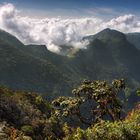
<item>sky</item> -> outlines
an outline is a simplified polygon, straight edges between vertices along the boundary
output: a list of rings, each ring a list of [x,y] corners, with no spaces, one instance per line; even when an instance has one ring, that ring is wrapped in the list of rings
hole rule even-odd
[[[38,17],[46,17],[44,16],[50,17],[54,17],[58,16],[65,17],[76,17],[95,16],[107,18],[120,15],[130,13],[131,11],[131,14],[139,15],[140,9],[140,0],[8,0],[6,1],[0,0],[0,3],[13,3],[17,8],[22,9],[22,13],[23,15],[27,14],[31,16]]]
[[[83,42],[81,41],[84,36],[94,34],[106,28],[116,29],[117,30],[125,33],[132,32],[140,32],[140,0],[8,0],[6,1],[0,0],[0,28],[14,35],[19,39],[25,44],[45,44],[49,50],[58,53],[62,50],[61,46],[63,45],[68,46],[72,46],[76,48],[84,48],[88,43],[88,41]]]

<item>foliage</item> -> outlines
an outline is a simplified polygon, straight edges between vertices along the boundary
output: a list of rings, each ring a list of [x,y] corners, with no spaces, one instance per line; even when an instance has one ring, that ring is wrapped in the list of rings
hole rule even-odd
[[[47,137],[51,135],[51,136],[56,137],[56,134],[55,129],[51,129],[54,124],[54,122],[50,120],[49,119],[51,115],[51,112],[52,108],[50,104],[40,96],[39,97],[36,93],[24,92],[20,91],[16,91],[1,87],[0,90],[0,127],[3,121],[5,121],[10,125],[8,126],[10,129],[9,135],[11,138],[11,139],[15,140],[15,137],[20,137],[21,140],[25,140],[22,138],[25,134],[25,136],[30,136],[35,140],[44,140],[46,136]],[[58,131],[59,126],[57,123],[57,129],[56,131]],[[49,127],[49,129],[45,129],[48,127]],[[12,129],[10,127],[11,125]],[[20,133],[20,134],[17,133],[21,132]]]
[[[125,88],[125,84],[123,79],[119,79],[121,80],[114,80],[113,79],[112,84],[109,84],[105,81],[91,81],[85,80],[78,88],[73,90],[73,95],[74,93],[75,97],[60,97],[52,102],[53,104],[57,109],[57,113],[58,113],[63,116],[76,116],[79,120],[80,122],[88,125],[92,125],[94,123],[108,116],[112,121],[118,120],[121,119],[121,114],[122,106],[120,101],[118,98],[120,93],[121,95],[124,88]],[[83,115],[82,110],[82,106],[85,106],[83,105],[88,105],[89,111],[88,116],[85,117],[85,112]]]
[[[29,125],[25,125],[21,127],[21,130],[27,135],[33,135],[34,131],[33,133],[33,127]]]
[[[105,81],[90,81],[86,80],[77,88],[73,92],[75,96],[73,97],[60,97],[52,102],[53,104],[48,103],[45,99],[35,93],[11,90],[9,89],[0,87],[0,139],[3,139],[5,137],[12,140],[73,140],[128,140],[140,140],[140,105],[138,102],[136,107],[130,112],[128,114],[124,120],[117,115],[121,112],[123,106],[122,105],[118,98],[119,94],[123,94],[125,86],[124,79],[115,80],[110,84]],[[82,129],[79,124],[75,124],[75,128],[71,126],[69,121],[65,120],[64,118],[69,116],[76,116],[81,123],[85,124],[89,123],[87,128]],[[97,113],[92,114],[94,110],[100,110],[102,114],[102,107],[106,105],[107,110],[111,110],[113,106],[114,108],[111,113],[114,118],[110,117],[106,118],[109,112],[106,112],[101,116]],[[89,105],[92,105],[90,109],[93,111],[87,114],[93,116],[91,123],[86,117],[86,113],[84,112],[83,107],[89,108]],[[114,109],[120,107],[118,112]],[[89,101],[93,102],[93,104],[89,104]],[[78,112],[80,107],[80,117]]]
[[[140,90],[137,90],[137,95],[140,96]]]
[[[92,126],[85,130],[80,129],[80,128],[73,129],[73,133],[68,135],[68,133],[64,139],[65,140],[100,140],[139,140],[140,138],[140,108],[136,108],[136,110],[133,110],[125,120],[121,121],[109,122],[111,121],[102,121],[98,123],[97,123],[93,126]]]

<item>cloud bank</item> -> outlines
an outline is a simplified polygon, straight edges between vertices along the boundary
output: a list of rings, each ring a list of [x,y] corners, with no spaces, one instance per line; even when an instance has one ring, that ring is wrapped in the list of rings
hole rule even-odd
[[[67,46],[72,46],[75,48],[85,48],[85,47],[88,43],[87,41],[81,42],[82,38],[87,35],[94,34],[100,31],[105,28],[110,28],[118,30],[122,32],[140,32],[140,20],[134,15],[129,14],[117,17],[106,21],[102,19],[97,17],[87,18],[70,19],[54,18],[50,18],[36,19],[26,16],[28,17],[23,17],[13,4],[9,3],[0,6],[0,28],[5,30],[16,36],[18,38],[24,43],[27,44],[45,44],[49,50],[54,52],[59,53],[64,45]]]

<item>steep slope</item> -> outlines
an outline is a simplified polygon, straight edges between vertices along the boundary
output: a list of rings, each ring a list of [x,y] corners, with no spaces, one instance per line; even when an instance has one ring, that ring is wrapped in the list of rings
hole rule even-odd
[[[127,41],[126,36],[124,34],[120,33],[120,37],[121,35],[123,36],[117,39],[119,40],[114,40],[115,36],[113,38],[111,33],[110,36],[111,40],[109,41],[108,42],[108,47],[110,47],[112,52],[112,54],[114,57],[119,63],[124,65],[124,67],[128,69],[129,75],[135,76],[133,77],[138,80],[139,81],[140,81],[140,77],[139,73],[140,69],[139,63],[140,57],[140,51],[133,45]],[[112,30],[109,31],[112,32]]]
[[[23,43],[19,41],[16,37],[12,35],[7,32],[3,31],[5,30],[0,30],[0,42],[2,42],[6,44],[8,44],[12,46],[19,46],[17,47],[22,46],[23,46]]]
[[[94,76],[97,75],[97,79],[104,78],[110,79],[118,77],[123,77],[136,83],[140,81],[140,77],[139,73],[140,69],[139,65],[140,55],[140,51],[133,45],[127,41],[126,36],[122,33],[115,30],[106,29],[102,31],[95,35],[89,36],[83,39],[87,39],[91,42],[90,43],[86,50],[81,50],[77,52],[76,57],[79,57],[82,64],[84,63],[85,64],[84,68],[88,68],[88,67],[92,68]],[[83,52],[83,56],[78,56],[82,54]],[[82,70],[86,72],[86,69]],[[89,71],[85,73],[90,73]],[[96,67],[96,70],[93,68]]]
[[[18,41],[13,43],[13,39],[12,36],[8,36],[8,40],[6,43],[7,38],[6,37],[4,41],[0,41],[0,66],[1,64],[0,71],[0,85],[5,85],[15,89],[19,89],[23,90],[34,91],[53,94],[61,92],[61,89],[68,92],[69,86],[66,79],[67,79],[59,69],[52,63],[47,59],[42,59],[40,56],[40,58],[36,55],[30,52],[29,52],[28,48]],[[1,35],[3,37],[4,39],[4,34],[3,36]],[[16,44],[20,44],[19,46]]]
[[[0,33],[0,70],[0,85],[5,85],[15,89],[19,89],[23,90],[34,91],[41,93],[45,96],[49,96],[51,98],[61,95],[70,95],[73,88],[77,85],[84,79],[89,79],[94,80],[103,79],[111,81],[112,79],[119,78],[125,78],[130,86],[134,89],[139,86],[140,80],[140,73],[139,75],[140,68],[139,64],[140,56],[140,51],[126,39],[126,36],[122,33],[115,30],[106,29],[95,35],[85,37],[84,39],[88,39],[90,42],[86,49],[82,50],[71,51],[69,56],[65,56],[59,55],[51,52],[43,45],[30,45],[24,46],[21,42],[11,35],[5,32]]]
[[[134,45],[139,49],[140,49],[140,33],[128,33],[127,35],[126,33],[127,40]]]

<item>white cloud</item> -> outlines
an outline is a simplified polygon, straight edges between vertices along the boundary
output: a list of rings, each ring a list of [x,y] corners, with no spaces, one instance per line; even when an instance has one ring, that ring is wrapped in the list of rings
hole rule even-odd
[[[9,3],[10,4],[5,4],[0,6],[0,27],[16,36],[26,44],[34,43],[39,44],[45,44],[48,48],[51,51],[59,53],[61,50],[61,46],[65,45],[70,46],[72,46],[78,48],[85,48],[87,42],[81,42],[81,39],[85,36],[90,34],[94,34],[101,30],[105,28],[111,28],[116,29],[123,32],[140,32],[140,21],[133,15],[126,15],[111,19],[112,20],[106,21],[97,17],[87,18],[72,19],[50,18],[36,19],[29,17],[24,17],[20,15],[20,11],[18,11],[14,5]]]

